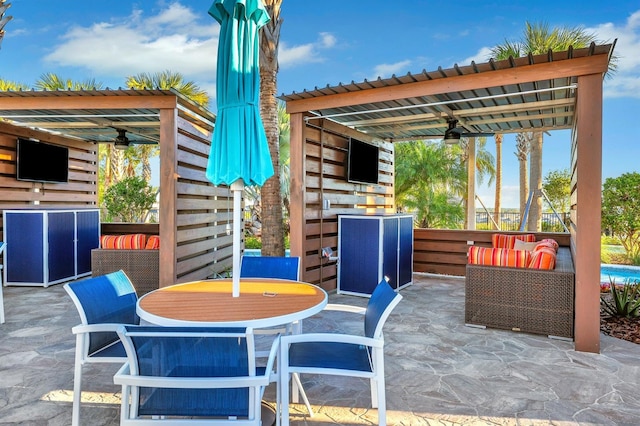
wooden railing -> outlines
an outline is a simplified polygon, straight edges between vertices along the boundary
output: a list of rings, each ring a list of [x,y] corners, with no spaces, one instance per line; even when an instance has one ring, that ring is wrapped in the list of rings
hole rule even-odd
[[[496,231],[414,229],[414,249],[413,268],[414,272],[423,272],[447,275],[464,276],[467,260],[467,253],[469,245],[475,245],[487,247],[491,247],[491,237]],[[556,239],[560,246],[570,247],[570,235],[565,233],[535,233],[537,241],[546,238]],[[521,234],[521,232],[512,232],[500,231],[506,234]]]

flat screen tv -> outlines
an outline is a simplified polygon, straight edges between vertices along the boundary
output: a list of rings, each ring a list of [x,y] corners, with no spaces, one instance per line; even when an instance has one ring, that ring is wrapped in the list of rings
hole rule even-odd
[[[349,143],[347,171],[347,181],[355,183],[378,184],[379,160],[379,150],[377,146],[352,138]]]
[[[44,143],[32,140],[19,138],[17,141],[17,180],[42,182],[63,183],[68,182],[69,159],[68,158],[68,148],[61,146]]]

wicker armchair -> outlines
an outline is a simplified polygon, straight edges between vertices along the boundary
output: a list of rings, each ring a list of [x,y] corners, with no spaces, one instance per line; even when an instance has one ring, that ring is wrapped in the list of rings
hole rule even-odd
[[[91,255],[92,276],[98,276],[117,271],[121,269],[125,272],[134,286],[138,295],[141,296],[159,287],[159,250],[99,249],[92,249]]]
[[[543,270],[497,266],[475,265],[468,264],[466,268],[465,291],[465,320],[466,324],[548,335],[570,339],[574,337],[574,288],[575,272],[569,248],[561,247],[557,254],[556,266],[554,270]]]

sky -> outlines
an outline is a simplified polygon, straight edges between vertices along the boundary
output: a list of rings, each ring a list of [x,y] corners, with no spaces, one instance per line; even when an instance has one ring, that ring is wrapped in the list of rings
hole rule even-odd
[[[520,38],[526,21],[557,26],[582,27],[602,42],[616,42],[614,54],[619,57],[616,74],[604,81],[603,134],[603,179],[640,170],[640,145],[632,135],[632,124],[640,120],[640,2],[623,0],[609,1],[513,1],[367,0],[324,0],[317,2],[302,0],[283,0],[281,14],[283,21],[280,37],[278,95],[326,86],[433,70],[488,60],[490,47]],[[5,28],[6,33],[0,49],[0,79],[32,85],[42,74],[52,72],[64,78],[83,81],[93,79],[112,89],[125,86],[126,76],[143,72],[176,71],[208,92],[213,100],[209,108],[215,114],[216,60],[219,26],[207,13],[213,0],[121,0],[106,2],[79,0],[8,0],[12,5],[6,14],[14,16]],[[518,207],[518,164],[515,155],[515,135],[506,135],[503,142],[502,207]],[[556,131],[544,136],[543,173],[569,168],[570,131]],[[485,205],[494,206],[494,190],[485,183],[478,187],[478,194]],[[490,139],[486,149],[495,154],[495,146]]]

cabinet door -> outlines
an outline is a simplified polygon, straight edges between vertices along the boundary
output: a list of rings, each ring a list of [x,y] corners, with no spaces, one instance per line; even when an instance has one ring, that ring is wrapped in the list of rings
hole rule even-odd
[[[402,286],[411,282],[412,282],[413,258],[413,217],[411,216],[399,218],[399,254],[398,267],[399,271],[398,286]]]
[[[48,281],[52,282],[71,277],[75,277],[75,212],[64,211],[66,212],[48,212],[48,241],[49,249],[48,254],[49,268]]]
[[[40,213],[19,213],[5,212],[4,231],[4,239],[7,244],[5,255],[6,283],[43,283],[45,263],[44,258],[44,215]]]
[[[380,220],[373,219],[340,218],[339,263],[340,272],[339,277],[339,291],[351,292],[363,294],[371,294],[379,281],[379,267],[381,260],[381,256],[379,244],[380,236]]]
[[[91,272],[91,250],[99,247],[99,212],[97,211],[78,211],[76,215],[76,227],[77,231],[76,252],[77,257],[76,274],[79,275]]]
[[[384,226],[383,227],[383,275],[388,278],[390,286],[395,289],[397,289],[399,285],[398,278],[398,235],[399,231],[398,224],[398,218],[394,217],[383,219]]]

